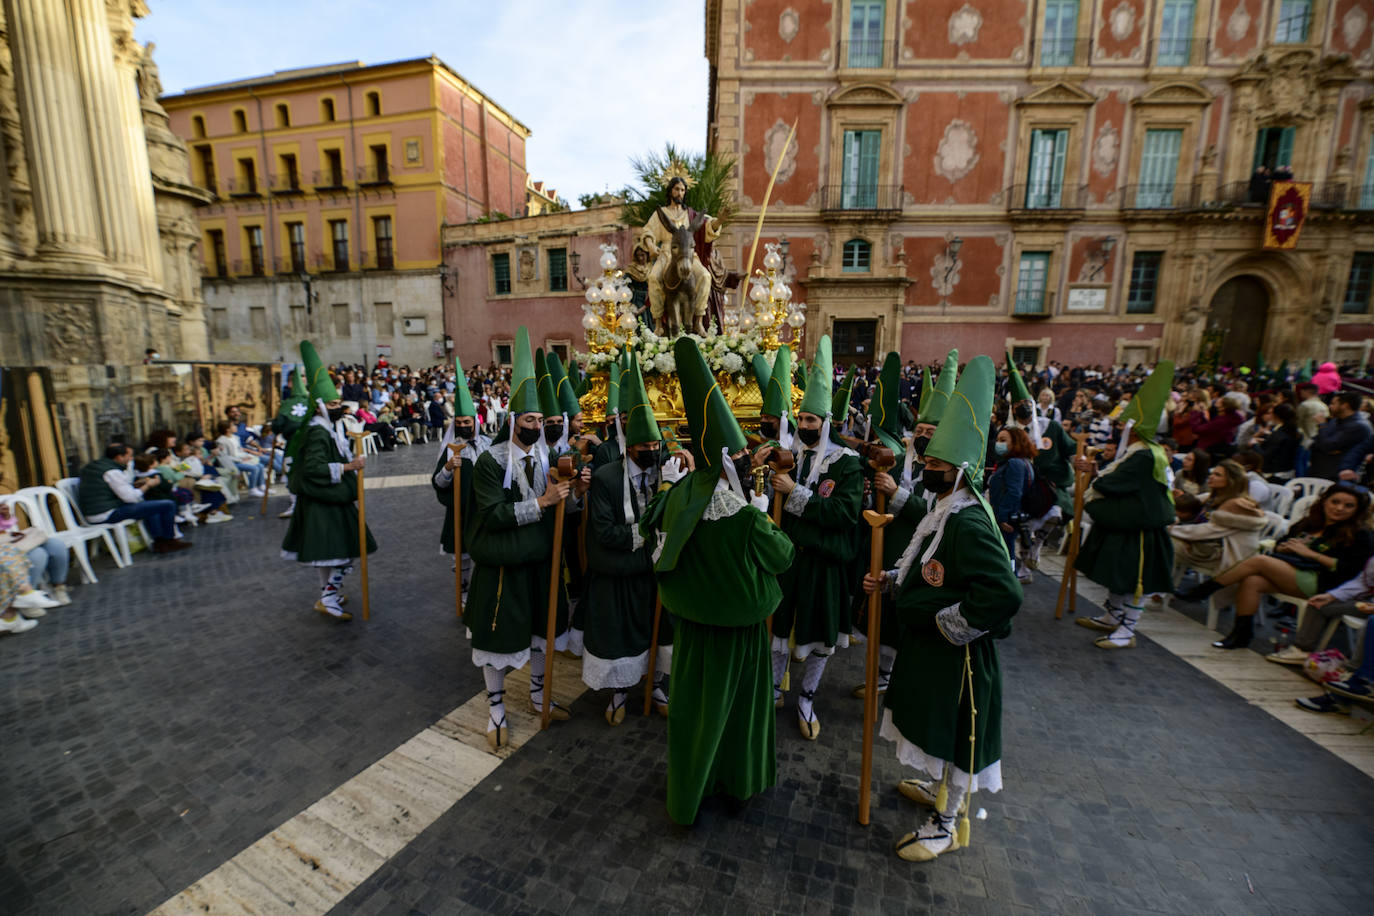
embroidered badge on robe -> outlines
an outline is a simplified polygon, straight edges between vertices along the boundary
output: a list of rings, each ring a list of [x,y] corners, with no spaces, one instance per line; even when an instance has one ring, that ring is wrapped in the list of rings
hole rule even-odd
[[[933,559],[922,565],[922,578],[930,585],[937,588],[942,586],[944,581],[945,573],[944,566],[938,561]]]
[[[835,486],[835,481],[831,479],[828,479],[821,482],[818,488],[818,492],[821,497],[829,497],[833,491]]]

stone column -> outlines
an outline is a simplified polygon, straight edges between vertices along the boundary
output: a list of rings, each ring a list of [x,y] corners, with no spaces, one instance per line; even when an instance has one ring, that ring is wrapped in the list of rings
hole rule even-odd
[[[129,12],[129,3],[106,3],[119,102],[118,120],[127,152],[143,263],[148,274],[155,283],[162,284],[165,270],[159,238],[159,226],[144,108],[151,108],[162,116],[164,125],[166,116],[154,96],[161,91],[160,82],[155,76],[150,79],[152,98],[145,98],[134,87],[145,82],[140,78],[145,68],[156,69],[152,61],[152,44],[145,50],[134,38],[134,24]],[[189,182],[189,177],[181,177],[181,181]]]
[[[85,120],[74,115],[85,107],[74,60],[76,53],[69,20],[60,0],[9,0],[10,31],[27,156],[34,199],[40,257],[58,260],[102,260],[102,235],[96,208],[96,191]]]
[[[107,254],[113,262],[141,276],[148,275],[147,261],[139,228],[140,209],[136,199],[140,186],[134,174],[127,142],[126,111],[130,106],[120,104],[135,90],[131,71],[119,86],[104,4],[101,0],[67,0],[76,54],[75,64],[85,104],[84,112],[97,188],[97,198]],[[141,116],[135,114],[134,121],[141,129]],[[149,188],[147,208],[153,207]],[[146,181],[147,166],[145,153],[144,173]]]

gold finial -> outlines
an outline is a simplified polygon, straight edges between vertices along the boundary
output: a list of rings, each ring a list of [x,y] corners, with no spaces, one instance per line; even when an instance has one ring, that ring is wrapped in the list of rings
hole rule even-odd
[[[660,186],[666,188],[673,178],[681,178],[689,190],[695,185],[696,181],[689,173],[685,165],[679,161],[673,159],[660,175]]]

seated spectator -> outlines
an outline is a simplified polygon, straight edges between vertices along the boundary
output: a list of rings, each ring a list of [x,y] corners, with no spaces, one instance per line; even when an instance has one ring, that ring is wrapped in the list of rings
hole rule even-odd
[[[1241,410],[1242,399],[1233,393],[1229,393],[1221,398],[1220,409],[1209,419],[1204,419],[1195,413],[1190,419],[1190,425],[1197,438],[1194,447],[1208,451],[1214,461],[1228,457],[1235,452],[1234,442],[1237,428],[1243,423],[1245,418]]]
[[[390,425],[379,422],[378,417],[369,410],[367,406],[361,404],[353,414],[362,423],[364,431],[376,433],[381,438],[381,451],[393,451],[395,447],[395,431]]]
[[[208,467],[213,469],[222,485],[227,505],[233,505],[240,501],[238,490],[239,482],[238,468],[224,453],[218,440],[205,440],[204,445],[205,458],[209,463]]]
[[[131,484],[128,469],[134,455],[132,449],[120,442],[107,447],[103,458],[91,462],[81,469],[79,476],[78,501],[82,512],[88,521],[98,523],[135,519],[143,522],[154,540],[151,549],[158,553],[166,553],[188,548],[191,544],[179,538],[175,527],[176,503],[170,500],[147,500],[144,493],[161,478],[145,477]]]
[[[1245,469],[1249,496],[1258,506],[1262,510],[1267,511],[1271,510],[1274,499],[1274,492],[1260,472],[1263,464],[1263,459],[1259,453],[1251,450],[1238,452],[1235,457],[1235,462]]]
[[[1174,540],[1175,577],[1185,568],[1205,568],[1227,569],[1258,552],[1258,537],[1266,523],[1266,516],[1247,492],[1249,482],[1242,467],[1237,462],[1226,460],[1212,468],[1207,478],[1207,495],[1193,523],[1170,525],[1169,533]]]
[[[19,539],[12,536],[0,536],[0,633],[22,633],[37,627],[37,617],[43,616],[46,608],[56,604],[31,587],[28,577],[28,564],[24,553],[18,544]]]
[[[248,455],[244,450],[237,436],[233,434],[231,422],[221,420],[216,427],[216,442],[219,446],[221,459],[229,462],[236,471],[241,471],[247,476],[250,489],[247,495],[255,498],[264,495],[265,469],[255,456]]]
[[[155,481],[145,492],[145,499],[156,500],[166,499],[175,502],[178,507],[176,522],[194,524],[196,520],[191,508],[194,501],[194,493],[183,487],[178,487],[172,477],[161,473],[161,456],[170,455],[164,450],[160,449],[152,454],[136,455],[133,463],[136,481],[144,477],[152,477]]]
[[[1366,626],[1364,631],[1362,661],[1359,667],[1342,679],[1322,684],[1327,692],[1317,697],[1296,699],[1297,706],[1314,712],[1347,712],[1349,700],[1369,704],[1374,698],[1374,627]]]
[[[445,410],[443,391],[435,391],[432,399],[427,406],[428,426],[436,435],[441,437],[447,424],[447,416]]]
[[[0,539],[6,539],[26,557],[28,567],[29,589],[20,593],[40,589],[45,575],[50,587],[46,596],[53,602],[52,606],[65,606],[72,603],[66,583],[69,566],[69,547],[59,539],[50,537],[37,527],[19,528],[18,521],[9,502],[0,498]],[[29,599],[24,603],[36,605],[24,611],[26,616],[41,617],[46,606]]]
[[[1351,470],[1361,464],[1364,456],[1360,449],[1374,432],[1362,411],[1363,397],[1356,392],[1338,392],[1330,404],[1330,418],[1320,426],[1310,446],[1309,476],[1333,480],[1338,478],[1342,470]]]
[[[1293,477],[1302,438],[1297,422],[1297,412],[1291,404],[1281,403],[1272,407],[1273,426],[1268,432],[1260,431],[1254,434],[1254,443],[1263,458],[1262,473],[1270,478],[1289,479]]]
[[[1278,593],[1307,597],[1326,591],[1356,576],[1374,552],[1374,533],[1366,527],[1370,503],[1369,493],[1339,482],[1327,488],[1305,517],[1292,525],[1276,546],[1272,555],[1256,555],[1193,587],[1176,593],[1182,600],[1201,601],[1228,585],[1240,585],[1235,598],[1236,622],[1230,634],[1212,646],[1225,649],[1246,648],[1253,635],[1253,618],[1263,594]]]
[[[193,523],[218,523],[231,520],[225,508],[226,502],[222,489],[217,481],[211,481],[209,486],[202,486],[202,481],[181,470],[183,462],[180,454],[189,452],[190,448],[184,445],[177,447],[177,455],[161,449],[153,455],[160,460],[155,470],[171,485],[176,493],[186,492],[191,497],[185,506],[184,519]],[[182,504],[182,498],[178,496],[177,501]]]
[[[1203,503],[1197,496],[1176,491],[1174,491],[1174,500],[1177,522],[1181,525],[1188,525],[1202,522],[1203,508]]]
[[[411,393],[405,397],[401,409],[400,422],[407,427],[413,440],[419,440],[425,438],[424,431],[428,424],[428,418],[418,395]]]
[[[1197,496],[1205,495],[1211,462],[1208,453],[1200,449],[1196,449],[1183,455],[1181,461],[1181,468],[1174,478],[1174,495],[1181,493]]]
[[[1321,636],[1330,622],[1345,616],[1370,616],[1374,611],[1374,559],[1370,559],[1360,575],[1308,599],[1307,611],[1302,615],[1292,645],[1267,656],[1267,660],[1282,664],[1302,664],[1310,653],[1317,650]]]

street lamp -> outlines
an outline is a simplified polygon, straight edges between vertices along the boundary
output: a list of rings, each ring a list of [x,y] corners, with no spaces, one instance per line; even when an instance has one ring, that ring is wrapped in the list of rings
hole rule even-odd
[[[1092,282],[1102,273],[1110,259],[1110,254],[1116,244],[1116,239],[1112,236],[1108,236],[1101,239],[1099,243],[1099,250],[1100,260],[1093,268],[1087,278],[1087,282]]]

